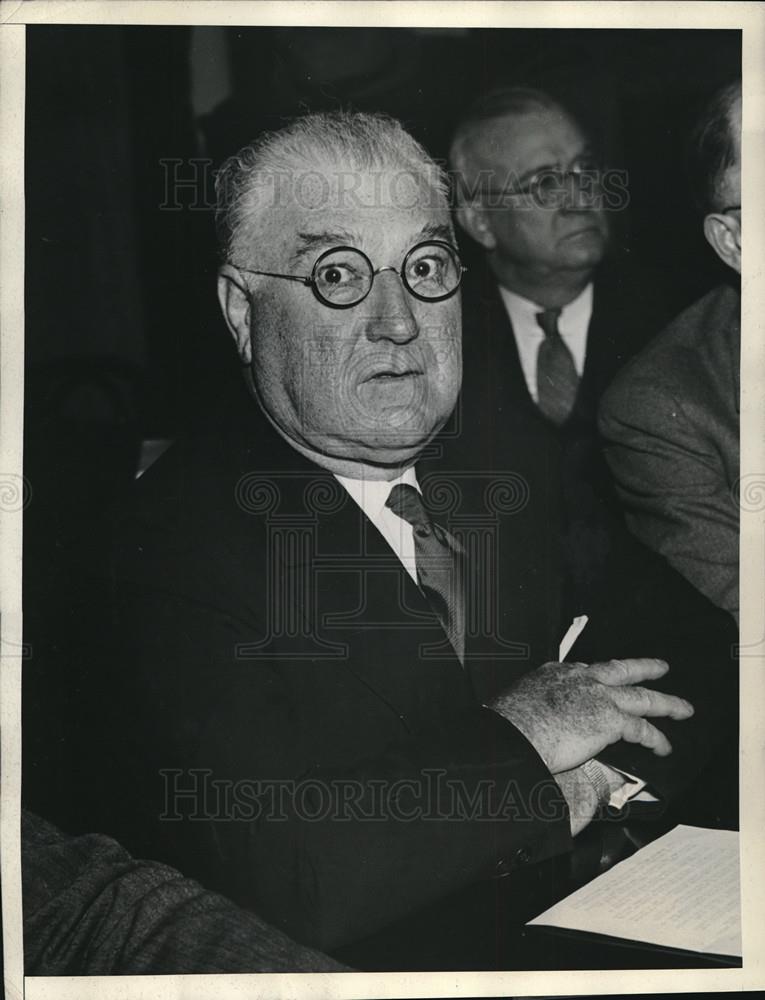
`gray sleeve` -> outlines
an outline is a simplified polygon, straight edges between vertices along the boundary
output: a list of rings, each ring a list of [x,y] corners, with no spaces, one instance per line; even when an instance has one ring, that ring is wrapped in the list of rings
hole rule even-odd
[[[25,967],[26,975],[49,976],[74,975],[281,972],[338,972],[346,969],[318,951],[299,945],[252,913],[182,876],[178,871],[157,862],[134,860],[115,840],[96,834],[69,837],[32,814],[22,815],[22,859]]]
[[[712,440],[669,388],[647,378],[634,376],[618,380],[605,395],[600,408],[599,425],[605,452],[631,530],[643,542],[661,554],[706,597],[738,618],[738,559],[739,529],[738,514],[722,460]]]

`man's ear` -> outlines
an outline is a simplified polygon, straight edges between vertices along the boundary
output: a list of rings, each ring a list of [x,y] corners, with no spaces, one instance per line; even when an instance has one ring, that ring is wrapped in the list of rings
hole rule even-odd
[[[243,364],[250,366],[252,359],[251,333],[250,329],[251,311],[250,291],[241,273],[229,263],[219,268],[217,286],[219,303],[226,323],[235,341],[239,356]]]
[[[709,213],[704,220],[704,234],[709,243],[723,262],[737,272],[741,273],[741,221],[732,213]]]
[[[456,212],[456,216],[459,224],[468,234],[473,239],[486,250],[493,250],[496,246],[496,240],[491,227],[487,211],[481,206],[469,203],[459,205]]]

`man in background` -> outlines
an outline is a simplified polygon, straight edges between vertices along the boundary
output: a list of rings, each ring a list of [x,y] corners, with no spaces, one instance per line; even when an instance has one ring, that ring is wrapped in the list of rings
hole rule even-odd
[[[616,372],[661,326],[658,289],[640,284],[624,262],[607,262],[610,238],[608,210],[623,210],[629,202],[623,174],[604,174],[589,137],[566,109],[545,92],[509,86],[478,99],[455,128],[450,157],[456,187],[458,223],[483,251],[483,266],[467,276],[463,295],[465,367],[461,407],[467,451],[483,438],[482,458],[502,460],[507,440],[521,435],[552,437],[562,449],[561,469],[563,484],[576,515],[585,515],[590,493],[601,496],[607,480],[596,447],[596,416],[599,399]]]
[[[722,88],[708,104],[693,134],[691,148],[697,200],[703,212],[703,230],[707,241],[729,270],[728,279],[682,313],[651,345],[625,368],[603,399],[599,421],[607,456],[631,528],[638,537],[661,554],[708,598],[738,618],[739,604],[738,577],[739,518],[734,488],[739,476],[741,200],[740,164],[741,118],[740,81]]]

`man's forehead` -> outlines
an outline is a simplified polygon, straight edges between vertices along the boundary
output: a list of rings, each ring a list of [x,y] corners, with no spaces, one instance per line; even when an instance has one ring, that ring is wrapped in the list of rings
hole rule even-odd
[[[485,165],[499,164],[523,169],[553,162],[562,157],[575,155],[587,146],[587,139],[574,120],[561,109],[540,108],[521,113],[509,115],[487,121],[475,133],[474,155]]]
[[[439,187],[437,167],[426,163],[413,167],[373,166],[366,168],[317,160],[307,166],[278,172],[262,174],[252,192],[254,218],[258,219],[258,242],[280,258],[292,258],[306,248],[320,251],[334,245],[353,245],[372,255],[399,253],[425,238],[453,239],[447,202]]]
[[[283,209],[293,207],[305,212],[347,212],[367,210],[430,210],[442,203],[437,165],[425,162],[415,167],[406,165],[398,167],[374,165],[362,168],[350,164],[316,161],[307,166],[297,166],[289,169],[263,172],[257,179],[259,201],[264,208]]]
[[[292,260],[314,258],[324,250],[334,246],[354,246],[374,258],[384,255],[386,259],[375,263],[397,264],[397,257],[418,243],[429,240],[454,241],[453,228],[447,212],[415,213],[402,211],[367,211],[350,212],[306,213],[290,212],[290,223],[282,228],[282,249]]]
[[[720,194],[724,200],[733,203],[739,203],[741,199],[741,144],[742,110],[740,97],[730,105],[728,118],[733,156],[733,161],[726,169],[721,179]]]

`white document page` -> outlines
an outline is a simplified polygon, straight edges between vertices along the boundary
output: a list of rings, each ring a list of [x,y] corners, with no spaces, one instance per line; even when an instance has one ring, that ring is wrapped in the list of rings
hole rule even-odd
[[[529,924],[575,930],[648,943],[666,947],[727,956],[741,956],[739,837],[737,832],[706,829],[680,825],[534,919]]]

